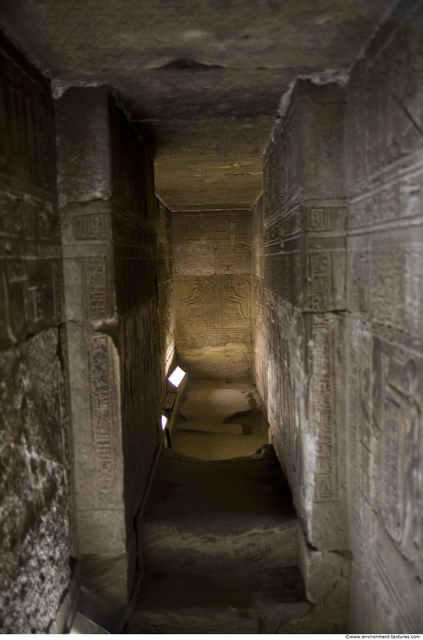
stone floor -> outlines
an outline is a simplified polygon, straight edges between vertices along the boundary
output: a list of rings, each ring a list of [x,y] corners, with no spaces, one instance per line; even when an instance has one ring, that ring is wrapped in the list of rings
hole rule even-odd
[[[163,448],[159,457],[150,493],[142,516],[137,521],[138,547],[142,552],[143,572],[124,615],[115,616],[111,600],[96,597],[113,588],[111,580],[120,577],[117,565],[98,566],[85,576],[84,606],[79,612],[111,633],[158,634],[294,633],[299,634],[344,632],[347,592],[340,594],[331,587],[320,600],[308,601],[300,567],[304,570],[304,545],[290,490],[272,445],[267,443],[268,425],[260,398],[252,384],[212,381],[190,381],[181,399],[178,417],[171,436],[172,448]],[[328,581],[331,576],[322,576],[324,586]]]
[[[223,460],[202,460],[186,456],[171,449],[164,449],[160,458],[143,520],[139,525],[145,572],[135,610],[125,630],[129,633],[266,633],[289,632],[291,621],[300,619],[307,615],[312,606],[304,598],[304,589],[299,569],[298,526],[289,488],[283,476],[272,446],[267,444],[252,455]]]
[[[181,401],[179,416],[172,434],[172,449],[164,449],[160,457],[143,521],[139,523],[145,571],[135,610],[126,627],[128,633],[284,633],[292,631],[292,622],[306,618],[312,606],[304,598],[304,588],[299,570],[298,525],[290,491],[272,446],[267,443],[268,426],[260,399],[254,385],[209,381],[193,381],[187,387]]]
[[[213,460],[233,458],[250,454],[268,441],[268,424],[265,416],[264,407],[255,385],[246,383],[231,383],[213,380],[189,380],[181,401],[171,438],[173,450],[189,456],[206,460]]]

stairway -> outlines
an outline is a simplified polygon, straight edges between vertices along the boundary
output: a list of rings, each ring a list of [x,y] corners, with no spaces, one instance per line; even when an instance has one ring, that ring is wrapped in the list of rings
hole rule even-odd
[[[135,609],[125,629],[129,633],[292,633],[292,628],[312,609],[304,596],[304,589],[299,569],[298,524],[289,489],[272,446],[266,444],[249,456],[222,460],[199,460],[168,449],[162,450],[143,520],[138,525],[145,571]]]

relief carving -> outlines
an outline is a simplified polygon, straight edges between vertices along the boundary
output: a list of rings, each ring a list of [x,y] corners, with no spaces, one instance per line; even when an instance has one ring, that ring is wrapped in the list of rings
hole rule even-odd
[[[88,314],[90,319],[97,319],[104,318],[106,314],[106,263],[107,257],[103,255],[93,256],[88,258],[87,263],[87,276],[88,298]]]
[[[415,362],[411,358],[405,365],[392,360],[386,368],[383,404],[383,420],[380,446],[381,492],[381,514],[387,530],[403,555],[413,563],[416,572],[421,574],[423,567],[423,484],[420,469],[423,457],[422,440],[422,417],[421,406],[417,390],[419,382]]]
[[[194,284],[190,285],[190,290],[187,296],[181,298],[181,302],[183,307],[183,311],[182,316],[183,320],[194,322],[197,320],[205,321],[205,289],[203,284],[200,279],[197,279]]]
[[[423,255],[422,248],[402,245],[397,245],[374,250],[371,255],[370,281],[371,285],[371,307],[374,320],[401,329],[407,329],[411,335],[421,336],[423,299],[422,278]],[[385,293],[389,291],[389,297]]]
[[[109,364],[107,339],[105,335],[94,334],[92,338],[91,355],[91,388],[93,407],[93,424],[96,465],[97,497],[99,501],[99,506],[110,506],[113,476],[112,448],[110,426],[110,417],[112,409],[109,373]]]
[[[249,282],[248,278],[235,278],[231,277],[225,279],[224,297],[225,295],[224,306],[225,326],[230,326],[231,321],[235,321],[235,323],[240,320],[245,320],[249,318],[249,307],[250,299]]]
[[[217,329],[222,331],[222,340],[225,330],[242,328],[247,330],[250,326],[250,281],[246,276],[226,275],[197,277],[179,280],[179,310],[177,318],[179,332],[183,334],[187,333],[195,334],[195,341],[199,342],[204,335],[205,344],[209,344],[210,334],[204,334],[205,329]]]
[[[308,225],[308,229],[311,231],[317,230],[320,231],[324,231],[333,230],[334,226],[333,215],[333,210],[329,208],[323,208],[312,208],[309,210]]]
[[[333,418],[331,404],[332,387],[331,378],[330,355],[331,351],[330,344],[329,327],[323,317],[313,321],[312,344],[312,363],[313,371],[311,383],[312,397],[311,413],[314,431],[317,439],[317,448],[319,453],[315,479],[315,502],[333,501],[337,499],[337,454],[335,436],[333,429]]]
[[[360,313],[367,314],[370,309],[369,299],[370,293],[370,258],[368,250],[357,251],[351,250],[350,254],[351,266],[350,304],[352,310]]]
[[[330,286],[331,266],[330,253],[322,251],[310,251],[308,257],[310,274],[311,296],[311,307],[316,311],[325,311],[329,309],[330,301]]]
[[[234,219],[229,220],[227,216],[223,216],[215,214],[205,217],[198,214],[184,218],[183,236],[185,240],[202,240],[208,238],[220,238],[225,239],[228,237],[239,238],[240,234],[238,226],[238,221]]]
[[[73,235],[76,240],[99,240],[107,238],[107,214],[82,214],[77,216],[74,222],[74,231]]]

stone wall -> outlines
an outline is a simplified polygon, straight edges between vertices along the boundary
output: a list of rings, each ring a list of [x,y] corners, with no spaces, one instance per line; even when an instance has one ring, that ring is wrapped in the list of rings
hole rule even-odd
[[[71,492],[66,375],[64,363],[62,316],[63,295],[60,236],[56,194],[56,161],[54,112],[49,83],[1,34],[0,41],[0,391],[1,417],[0,512],[0,632],[5,633],[44,633],[51,627],[61,600],[70,582],[71,528]]]
[[[400,2],[352,70],[344,95],[341,86],[297,80],[285,112],[274,129],[265,157],[264,175],[265,283],[265,347],[259,331],[255,329],[257,380],[267,403],[274,443],[293,488],[295,501],[306,530],[301,566],[310,600],[320,578],[312,573],[321,549],[325,575],[330,575],[335,549],[345,566],[337,577],[348,575],[347,548],[353,553],[348,631],[366,633],[419,633],[422,627],[423,531],[422,343],[423,329],[423,222],[422,208],[423,144],[422,138],[423,72],[423,9],[419,3]],[[254,255],[259,256],[263,225],[258,205],[254,209]],[[268,362],[267,381],[262,381],[261,366],[266,357]],[[260,284],[254,299],[260,300]],[[344,147],[344,100],[346,104]],[[346,187],[342,173],[346,166]],[[339,631],[348,629],[345,621]]]
[[[76,490],[78,534],[78,555],[100,553],[125,553],[125,513],[123,498],[123,459],[120,405],[120,373],[117,346],[119,324],[116,309],[116,295],[114,283],[114,259],[112,239],[112,218],[110,156],[109,148],[110,142],[107,88],[95,89],[70,88],[56,103],[59,159],[59,200],[61,207],[61,226],[64,258],[65,314],[68,342],[71,417],[73,433],[75,486]]]
[[[174,276],[175,288],[175,314],[178,359],[188,367],[190,376],[238,378],[249,376],[252,372],[251,257],[251,213],[247,211],[212,211],[208,212],[178,212],[173,214]]]
[[[351,630],[361,632],[421,632],[423,625],[422,597],[423,561],[423,434],[422,430],[423,372],[423,190],[423,73],[422,8],[410,12],[407,18],[401,17],[409,3],[402,3],[370,44],[364,57],[354,66],[347,90],[347,156],[349,207],[348,230],[348,302],[349,308],[348,457],[350,538],[354,560],[351,605]]]
[[[172,214],[162,201],[157,198],[158,217],[157,218],[157,242],[158,276],[159,317],[160,337],[160,367],[162,378],[162,399],[165,395],[166,391],[166,377],[172,363],[175,353],[175,328],[173,298],[174,286],[173,281],[172,242]]]
[[[125,499],[127,510],[127,529],[130,530],[144,490],[157,444],[157,433],[161,398],[161,338],[158,320],[157,208],[154,186],[153,160],[146,145],[139,137],[121,109],[117,108],[113,99],[109,95],[109,112],[111,137],[112,223],[116,301],[120,326],[118,346],[121,375],[121,400],[125,488]]]
[[[251,210],[252,218],[252,279],[253,283],[252,298],[252,312],[254,355],[254,362],[255,382],[261,396],[266,404],[267,400],[267,352],[265,315],[265,258],[264,225],[263,199],[261,195]]]
[[[122,556],[129,585],[135,568],[135,536],[133,520],[141,499],[157,444],[161,392],[160,369],[160,339],[158,325],[156,210],[152,160],[145,146],[106,87],[91,88],[70,88],[57,100],[60,202],[61,207],[71,398],[71,412],[74,436],[74,463],[78,524],[78,553],[82,556]],[[96,572],[90,567],[90,580],[95,584]],[[125,604],[126,593],[121,594],[121,605]],[[104,570],[99,562],[97,574]]]
[[[336,83],[317,85],[308,80],[299,80],[295,85],[287,111],[275,129],[265,155],[264,173],[265,279],[265,312],[267,367],[267,406],[274,444],[290,480],[296,505],[304,525],[308,541],[320,550],[347,550],[345,456],[344,359],[346,293],[345,284],[345,225],[346,209],[344,171],[344,90]]]

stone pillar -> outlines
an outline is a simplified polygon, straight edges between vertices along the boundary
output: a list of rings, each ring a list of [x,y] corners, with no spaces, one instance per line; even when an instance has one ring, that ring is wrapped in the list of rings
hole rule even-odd
[[[268,375],[267,380],[267,404],[273,442],[290,482],[305,537],[303,565],[305,581],[311,600],[317,592],[315,569],[330,561],[331,584],[337,583],[341,573],[345,575],[344,558],[335,567],[337,555],[323,553],[327,551],[343,552],[348,549],[348,533],[346,501],[345,416],[346,208],[344,170],[344,90],[338,83],[316,84],[309,80],[297,80],[287,110],[273,132],[265,157],[264,174],[265,290]],[[344,622],[337,620],[335,630],[342,631]],[[313,557],[313,553],[320,553],[318,563]]]
[[[57,103],[59,155],[59,179],[65,286],[65,319],[67,324],[71,397],[71,412],[74,446],[74,469],[76,492],[79,554],[119,554],[126,552],[125,509],[123,491],[123,461],[119,390],[120,382],[116,348],[110,333],[117,328],[116,297],[114,278],[114,260],[111,215],[111,198],[110,143],[108,111],[108,90],[104,87],[92,89],[69,89]]]
[[[85,559],[83,577],[88,588],[101,593],[106,604],[97,621],[110,629],[126,602],[126,586],[131,586],[136,563],[134,517],[141,499],[158,439],[160,398],[160,345],[158,328],[156,222],[153,170],[152,162],[142,142],[106,87],[92,88],[69,88],[57,101],[59,161],[59,194],[64,261],[65,295],[65,314],[68,342],[78,534],[78,554]]]
[[[343,362],[339,355],[344,349],[344,320],[342,312],[346,309],[345,268],[345,231],[346,209],[344,177],[344,91],[338,84],[316,85],[309,81],[300,80],[296,84],[287,113],[275,133],[265,159],[265,193],[266,288],[268,312],[268,349],[271,354],[270,371],[268,380],[269,412],[275,445],[291,480],[297,506],[305,524],[310,543],[321,549],[345,549],[347,545],[347,531],[345,503],[344,447]]]

